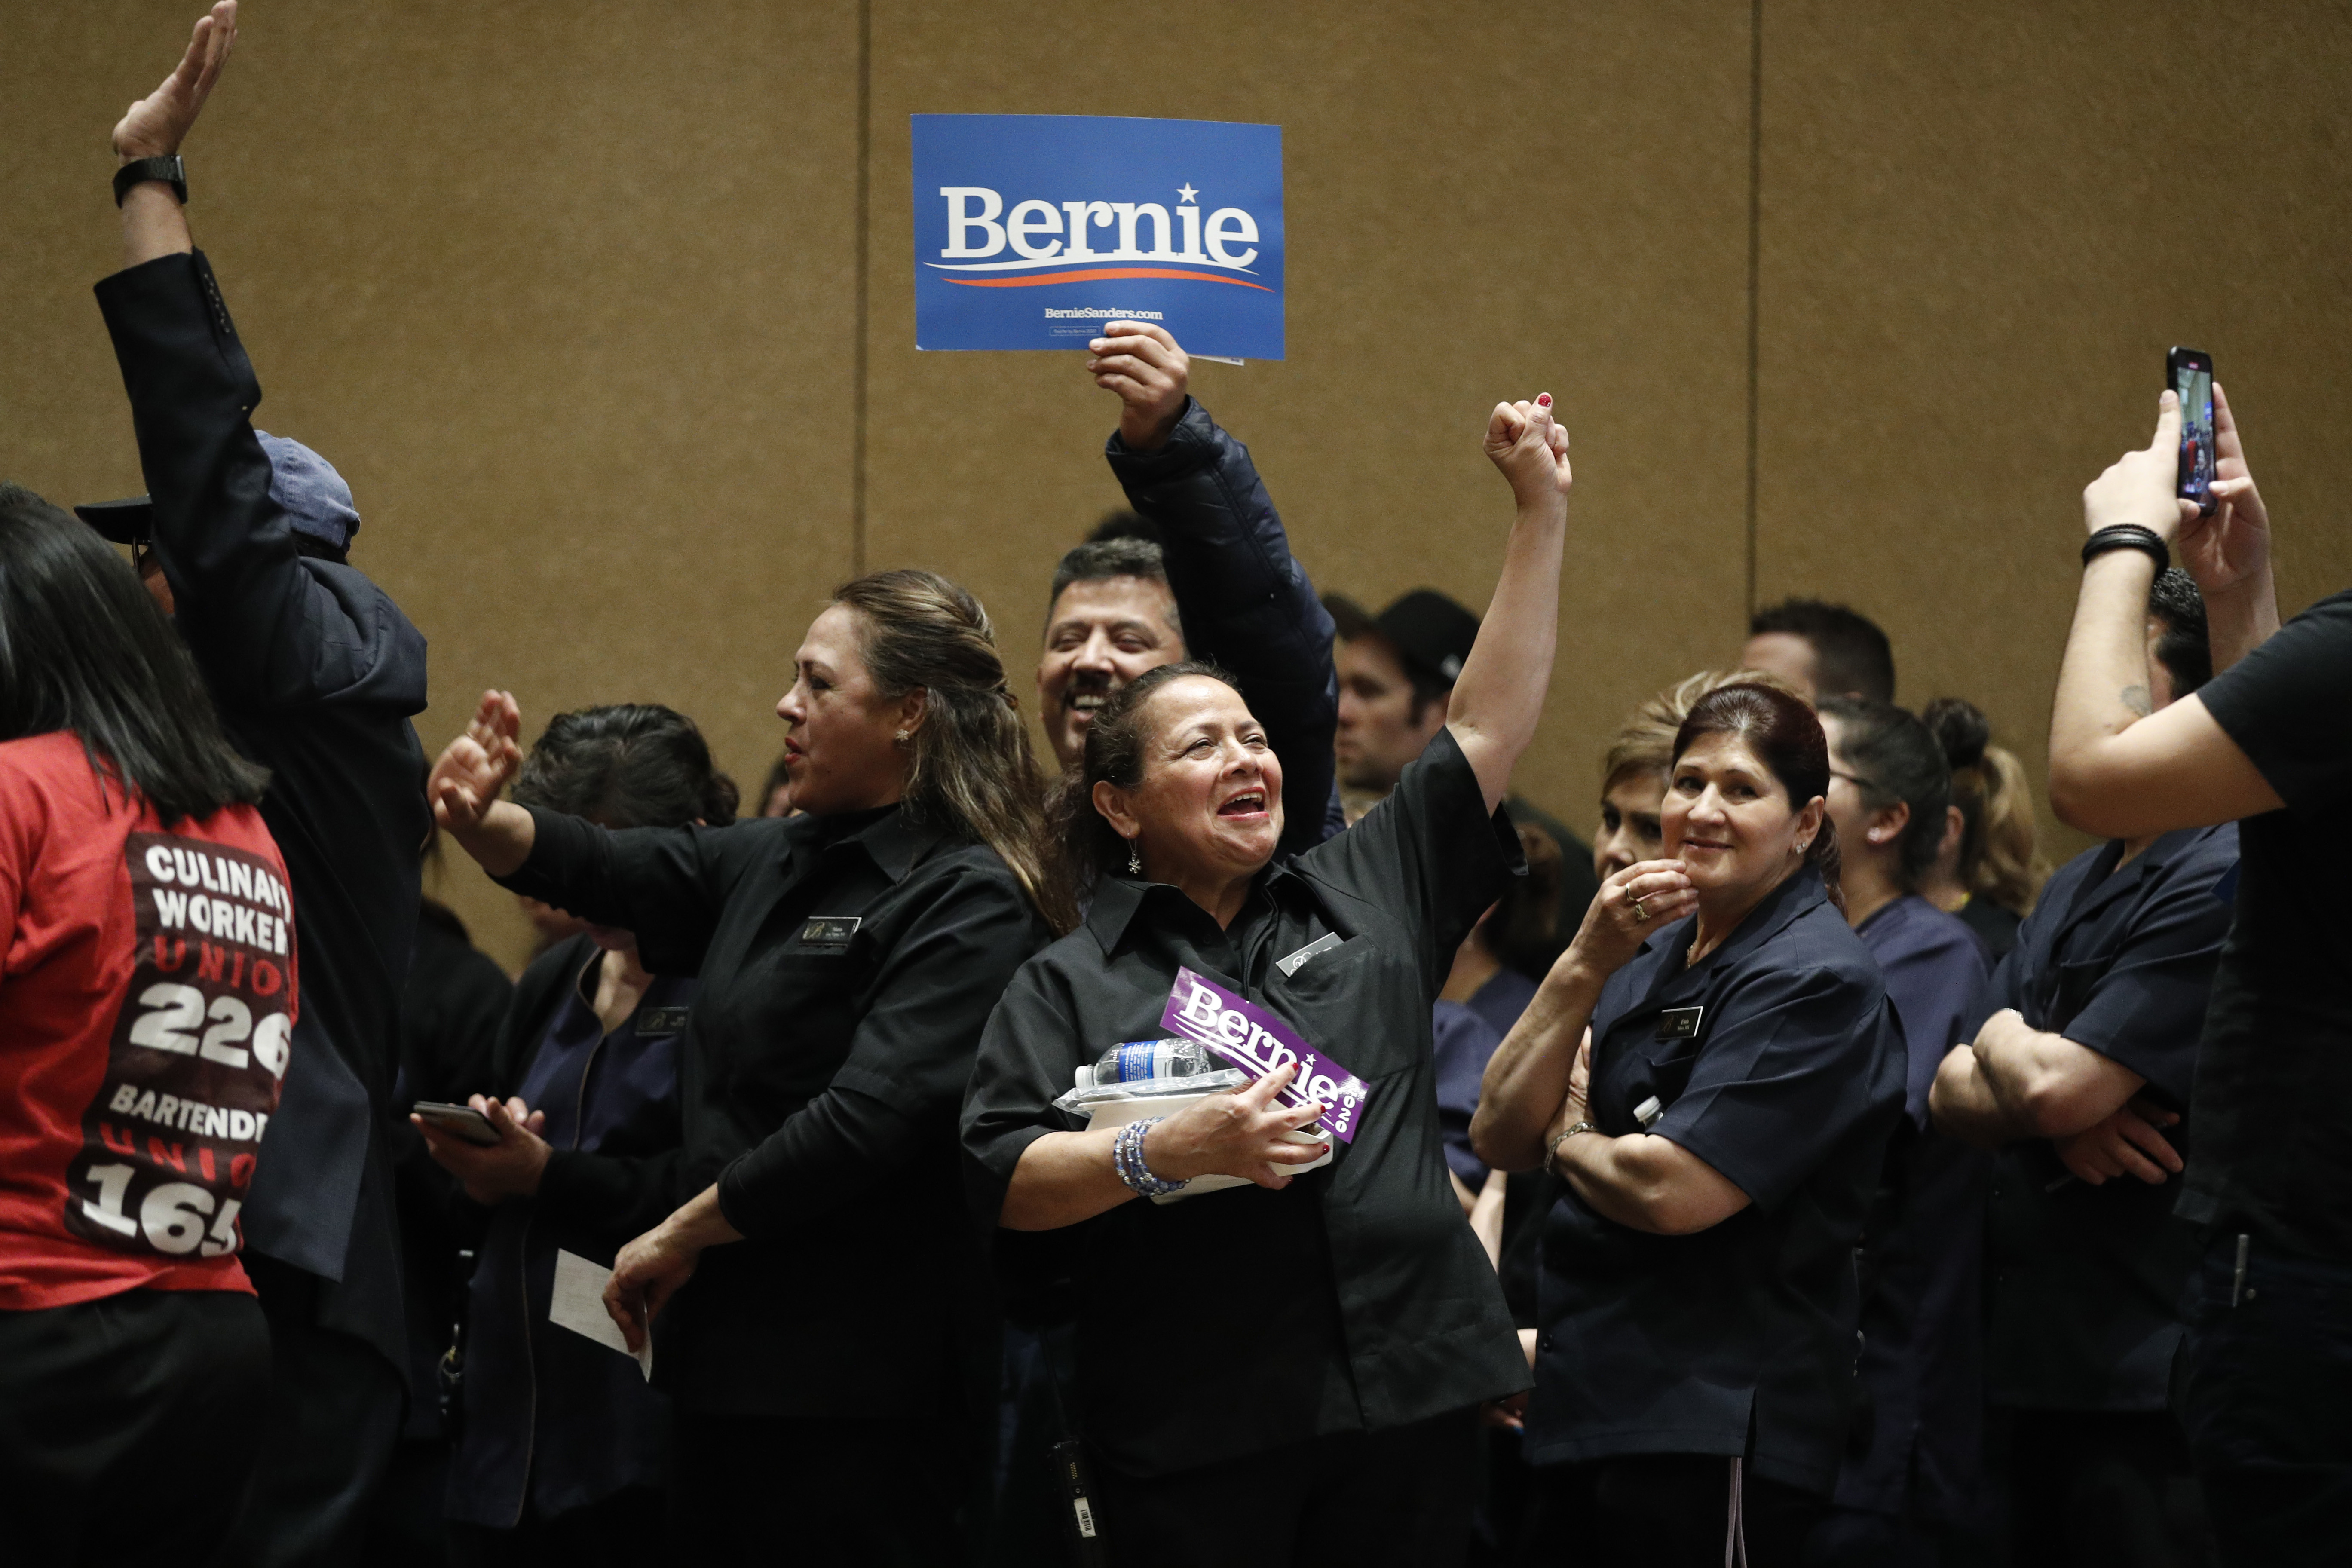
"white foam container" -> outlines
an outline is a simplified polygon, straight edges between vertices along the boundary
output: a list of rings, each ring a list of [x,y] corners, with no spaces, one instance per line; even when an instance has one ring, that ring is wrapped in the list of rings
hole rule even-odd
[[[1169,1117],[1209,1097],[1210,1093],[1177,1095],[1160,1094],[1107,1100],[1088,1106],[1088,1131],[1111,1131],[1149,1117]],[[1152,1203],[1165,1205],[1204,1193],[1254,1184],[1244,1177],[1213,1174],[1192,1178],[1181,1191],[1152,1197]],[[1295,1173],[1302,1173],[1329,1163],[1335,1150],[1328,1146],[1321,1156],[1311,1162],[1285,1168]],[[1330,1142],[1325,1136],[1296,1130],[1285,1135],[1289,1141],[1310,1144]]]

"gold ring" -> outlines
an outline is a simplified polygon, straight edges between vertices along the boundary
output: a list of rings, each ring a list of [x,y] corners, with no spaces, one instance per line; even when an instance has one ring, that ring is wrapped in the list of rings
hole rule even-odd
[[[1637,897],[1629,899],[1629,906],[1637,922],[1645,922],[1650,918],[1643,900]]]

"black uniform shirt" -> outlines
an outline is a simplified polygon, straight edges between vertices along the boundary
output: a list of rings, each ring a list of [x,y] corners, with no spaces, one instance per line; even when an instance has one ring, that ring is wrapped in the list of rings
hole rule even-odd
[[[2340,829],[2341,805],[2352,783],[2352,591],[2321,600],[2196,694],[2216,721],[2252,762],[2286,805],[2240,823],[2242,862],[2232,925],[2219,966],[2193,1091],[2198,1140],[2179,1211],[2191,1222],[2243,1228],[2286,1250],[2352,1263],[2352,925],[2343,908],[2343,889],[2352,883],[2352,848]]]
[[[2046,1139],[2007,1144],[1999,1154],[1989,1220],[1992,1281],[1987,1390],[1992,1404],[2026,1408],[2154,1410],[2166,1406],[2171,1357],[2181,1332],[2180,1295],[2200,1250],[2194,1228],[2173,1216],[2180,1180],[2151,1185],[2126,1175],[2094,1186],[2072,1178]],[[2058,1034],[2145,1077],[2144,1097],[2165,1110],[2187,1110],[2202,1022],[2231,911],[2215,892],[2237,863],[2237,828],[2229,825],[2167,833],[2119,870],[2119,841],[2083,853],[2052,877],[2015,949],[1998,969],[1966,1033],[1972,1039],[1991,1013],[2014,1007],[2032,1028]],[[2183,1147],[2193,1129],[2187,1120],[2165,1134]]]
[[[1175,888],[1107,878],[1083,926],[1024,967],[988,1025],[964,1117],[964,1139],[982,1209],[992,1219],[1024,1150],[1045,1133],[1084,1126],[1049,1104],[1110,1045],[1164,1035],[1160,1021],[1180,966],[1192,968],[1280,1015],[1369,1086],[1354,1142],[1337,1145],[1335,1161],[1276,1192],[1251,1186],[1197,1194],[1163,1206],[1136,1200],[1055,1235],[1072,1248],[1086,1431],[1104,1460],[1129,1474],[1161,1474],[1335,1432],[1391,1427],[1524,1388],[1527,1373],[1496,1281],[1452,1193],[1440,1145],[1430,1011],[1459,942],[1518,865],[1517,839],[1502,815],[1486,812],[1477,781],[1451,733],[1441,731],[1389,798],[1343,835],[1261,872],[1243,910],[1225,931]],[[1334,932],[1344,940],[1284,976],[1276,962]]]
[[[1853,1253],[1904,1100],[1906,1047],[1874,961],[1806,867],[1785,880],[1696,970],[1685,967],[1696,916],[1660,931],[1608,982],[1592,1019],[1591,1120],[1612,1137],[1643,1131],[1634,1110],[1654,1096],[1664,1108],[1648,1131],[1680,1144],[1740,1188],[1751,1205],[1697,1234],[1674,1237],[1638,1231],[1600,1215],[1570,1190],[1553,1207],[1539,1290],[1544,1328],[1528,1422],[1530,1461],[1565,1464],[1646,1452],[1748,1457],[1756,1474],[1820,1494],[1831,1492],[1848,1431],[1859,1313]]]
[[[657,1382],[685,1407],[709,1413],[862,1418],[889,1409],[912,1421],[954,1384],[950,1356],[971,1259],[955,1153],[956,1116],[983,1023],[1015,971],[1045,938],[1045,925],[1001,858],[887,808],[875,812],[615,832],[535,808],[536,839],[530,859],[503,884],[595,922],[632,930],[647,969],[702,981],[681,1045],[682,1194],[719,1182],[722,1212],[752,1240],[712,1248],[658,1323]]]

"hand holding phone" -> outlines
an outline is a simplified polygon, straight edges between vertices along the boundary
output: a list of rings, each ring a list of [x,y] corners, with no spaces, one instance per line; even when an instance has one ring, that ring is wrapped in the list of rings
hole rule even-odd
[[[496,1147],[501,1141],[500,1134],[482,1112],[467,1106],[420,1100],[412,1106],[413,1113],[439,1131],[480,1147]]]
[[[2213,372],[2211,357],[2200,350],[2175,346],[2167,356],[2167,384],[2180,400],[2181,435],[2177,495],[2196,504],[2200,515],[2211,515],[2215,503],[2210,489],[2218,469],[2213,403]]]

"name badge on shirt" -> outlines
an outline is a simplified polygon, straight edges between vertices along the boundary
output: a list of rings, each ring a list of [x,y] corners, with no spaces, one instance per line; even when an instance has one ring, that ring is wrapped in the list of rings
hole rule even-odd
[[[1662,1010],[1654,1037],[1657,1040],[1664,1041],[1696,1038],[1699,1035],[1704,1011],[1702,1005]]]
[[[1276,961],[1276,966],[1286,978],[1295,975],[1297,971],[1313,958],[1341,945],[1343,940],[1336,931],[1320,937],[1312,942]]]
[[[690,1009],[686,1006],[642,1007],[635,1016],[635,1033],[642,1037],[660,1037],[677,1035],[686,1026]]]
[[[803,926],[801,935],[803,946],[828,952],[843,952],[847,949],[862,921],[862,916],[818,916],[810,918]]]

